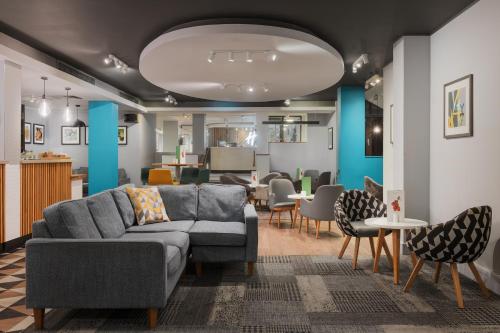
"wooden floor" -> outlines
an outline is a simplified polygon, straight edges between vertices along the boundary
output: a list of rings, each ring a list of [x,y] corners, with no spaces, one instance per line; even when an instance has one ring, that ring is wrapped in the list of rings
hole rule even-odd
[[[331,255],[338,256],[343,243],[345,239],[334,221],[331,222],[331,232],[328,232],[328,221],[321,222],[320,233],[320,238],[316,239],[315,223],[310,220],[309,233],[305,233],[305,219],[304,219],[301,233],[298,232],[298,222],[292,230],[291,227],[290,218],[287,212],[282,213],[281,226],[279,230],[276,221],[270,225],[269,220],[270,213],[266,211],[259,211],[259,249],[258,253],[260,256],[281,255]],[[360,245],[359,258],[371,258],[371,252],[368,239],[362,238]],[[352,239],[345,253],[344,258],[351,258],[354,251],[354,239]],[[392,252],[392,237],[389,236],[385,239]]]

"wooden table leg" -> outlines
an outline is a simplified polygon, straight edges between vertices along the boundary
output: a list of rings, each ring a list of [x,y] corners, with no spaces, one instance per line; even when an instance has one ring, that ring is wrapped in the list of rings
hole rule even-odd
[[[298,212],[300,205],[300,200],[295,200],[295,204],[294,215],[292,223],[292,228],[294,227],[297,220]]]
[[[393,257],[393,275],[394,283],[395,285],[399,284],[399,268],[400,246],[400,231],[399,229],[395,229],[392,233],[393,251],[392,255]]]
[[[377,245],[374,260],[373,272],[376,273],[379,271],[379,264],[381,253],[385,235],[385,229],[381,228],[379,230]]]
[[[411,252],[411,255],[410,253],[413,268],[415,268],[416,265],[418,260],[416,255],[415,252]]]

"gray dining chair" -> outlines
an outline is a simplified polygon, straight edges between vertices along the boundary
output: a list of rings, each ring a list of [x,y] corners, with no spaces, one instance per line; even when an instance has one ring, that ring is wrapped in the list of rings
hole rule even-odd
[[[300,210],[301,218],[300,216],[299,234],[301,231],[302,221],[304,216],[306,219],[306,231],[308,233],[309,219],[314,219],[316,226],[316,238],[319,238],[320,221],[328,221],[329,224],[328,231],[331,232],[331,221],[335,221],[335,212],[334,207],[336,201],[340,195],[344,191],[344,187],[341,185],[324,185],[317,188],[316,193],[313,200],[311,201],[305,199],[301,199]]]
[[[293,216],[292,212],[295,207],[295,200],[288,198],[288,195],[295,194],[293,183],[287,179],[277,179],[275,178],[270,181],[269,188],[269,194],[268,203],[271,214],[269,221],[269,225],[273,222],[273,216],[276,211],[278,214],[278,228],[280,227],[281,219],[281,212],[285,211],[289,211],[291,220],[293,223]]]

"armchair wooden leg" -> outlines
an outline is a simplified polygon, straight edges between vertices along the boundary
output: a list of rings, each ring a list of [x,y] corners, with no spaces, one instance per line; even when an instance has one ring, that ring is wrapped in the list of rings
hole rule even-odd
[[[369,237],[369,241],[372,255],[373,258],[375,258],[375,249],[373,237]]]
[[[202,275],[202,263],[200,262],[195,262],[195,267],[196,275],[197,277],[201,277]]]
[[[278,213],[278,228],[280,228],[281,218],[281,210],[279,210]]]
[[[433,280],[436,285],[439,281],[440,274],[441,270],[442,263],[440,262],[436,262],[435,266],[435,270],[433,276]]]
[[[269,224],[272,224],[273,214],[274,214],[274,210],[271,210],[271,216],[270,214]]]
[[[303,220],[303,216],[301,214],[300,218],[299,231],[300,234],[302,225]]]
[[[318,220],[315,221],[316,229],[316,239],[319,239],[319,235],[320,221]]]
[[[345,239],[340,252],[338,258],[340,259],[342,258],[347,247],[352,237],[351,236],[347,236]]]
[[[292,210],[289,211],[290,215],[291,225],[293,229],[294,221],[293,214]]]
[[[309,227],[309,217],[306,217],[306,233],[308,233]]]
[[[328,221],[328,231],[331,232],[331,221]]]
[[[360,241],[360,237],[356,237],[355,242],[355,246],[353,259],[352,264],[353,269],[356,269],[357,267],[357,263],[359,251]]]
[[[156,328],[157,324],[158,314],[158,309],[156,308],[148,308],[147,312],[148,316],[148,325],[149,329],[153,329]]]
[[[451,273],[455,291],[456,296],[457,306],[462,309],[464,308],[464,303],[461,288],[460,280],[457,265],[456,263],[451,263],[450,266]]]
[[[415,267],[418,261],[417,257],[415,253],[416,252],[412,252],[411,251],[410,256],[412,263],[413,268]]]
[[[254,271],[254,262],[249,262],[247,263],[247,267],[248,275],[251,276],[252,276]]]
[[[417,263],[413,269],[407,282],[403,290],[404,292],[408,292],[411,288],[417,276],[423,265],[424,261],[424,260],[420,258],[417,262]]]
[[[35,328],[37,330],[42,330],[44,327],[44,319],[45,309],[43,308],[34,308],[33,310],[34,314]]]
[[[469,262],[471,263],[468,263],[469,267],[473,274],[478,284],[483,295],[484,296],[487,298],[490,296],[490,293],[488,289],[484,283],[474,263],[473,262]]]

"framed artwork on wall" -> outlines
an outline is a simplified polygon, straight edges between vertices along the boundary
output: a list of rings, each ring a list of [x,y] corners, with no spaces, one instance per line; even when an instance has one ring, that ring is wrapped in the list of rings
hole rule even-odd
[[[128,127],[126,126],[118,126],[118,144],[121,145],[127,145],[128,135]]]
[[[89,143],[89,128],[87,125],[84,129],[85,139],[84,138],[85,142],[85,145],[88,145]]]
[[[444,85],[444,106],[443,110],[444,122],[444,132],[443,134],[445,139],[464,137],[468,137],[473,135],[473,75],[470,74]]]
[[[328,128],[328,149],[331,150],[333,149],[333,127],[329,127],[331,128]]]
[[[61,144],[64,145],[80,145],[80,127],[65,126],[61,126]]]
[[[45,139],[45,126],[40,124],[33,124],[33,143],[36,144],[42,144],[43,146]]]
[[[26,144],[30,144],[32,141],[32,127],[31,123],[27,122],[25,122],[24,125],[24,143]]]

